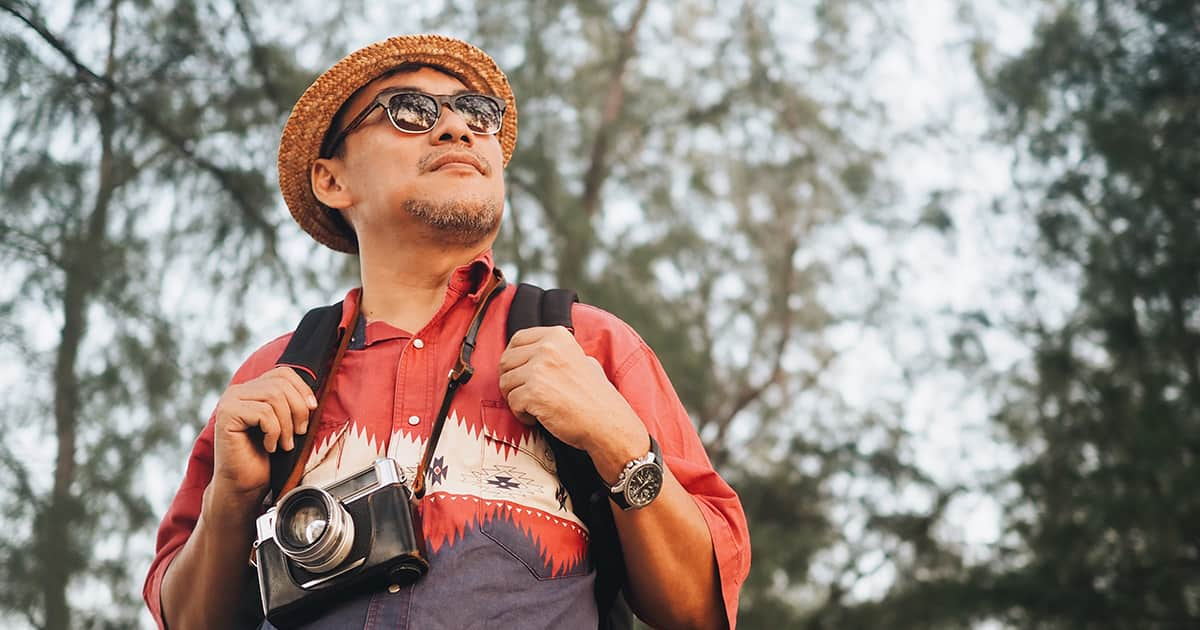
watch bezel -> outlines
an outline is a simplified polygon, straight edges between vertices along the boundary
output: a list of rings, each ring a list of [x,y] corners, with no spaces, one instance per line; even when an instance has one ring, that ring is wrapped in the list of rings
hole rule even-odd
[[[616,483],[609,488],[610,497],[618,507],[624,510],[638,509],[644,507],[654,501],[661,492],[665,474],[665,465],[663,461],[660,448],[656,440],[650,435],[650,449],[647,454],[628,462],[621,472]],[[645,468],[654,468],[658,477],[658,491],[651,497],[645,501],[633,502],[630,492],[630,481]]]
[[[631,470],[626,479],[622,493],[629,508],[626,509],[635,509],[644,507],[654,501],[661,492],[663,480],[663,472],[661,464],[657,459],[645,462]],[[636,499],[631,492],[631,486],[635,479],[645,474],[651,474],[657,478],[658,490],[650,497],[642,501]]]

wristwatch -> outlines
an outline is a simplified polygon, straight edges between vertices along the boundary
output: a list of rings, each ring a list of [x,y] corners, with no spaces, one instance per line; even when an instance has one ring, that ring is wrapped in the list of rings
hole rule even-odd
[[[650,435],[650,450],[646,455],[632,460],[624,466],[615,484],[610,487],[610,499],[624,510],[639,509],[649,504],[659,495],[663,484],[664,468],[660,447],[654,438]]]

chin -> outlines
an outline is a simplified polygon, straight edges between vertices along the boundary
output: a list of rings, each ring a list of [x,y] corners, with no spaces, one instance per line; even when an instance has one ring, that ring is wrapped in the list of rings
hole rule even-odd
[[[470,246],[483,241],[494,234],[498,230],[503,214],[503,197],[463,195],[462,194],[431,199],[410,198],[402,203],[405,213],[417,223],[423,225],[430,230],[434,237],[445,241],[447,245]]]

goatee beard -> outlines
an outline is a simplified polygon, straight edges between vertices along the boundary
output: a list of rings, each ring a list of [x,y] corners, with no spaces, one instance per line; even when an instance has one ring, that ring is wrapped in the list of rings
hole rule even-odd
[[[404,202],[404,208],[407,213],[424,224],[446,244],[456,246],[467,246],[477,244],[495,231],[501,219],[501,202],[478,199],[438,202],[411,199]]]

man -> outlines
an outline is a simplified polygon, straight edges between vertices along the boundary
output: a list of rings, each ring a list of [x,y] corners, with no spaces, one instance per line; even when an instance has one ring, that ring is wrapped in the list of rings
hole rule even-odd
[[[344,316],[340,327],[352,334],[317,423],[309,422],[317,399],[291,367],[276,365],[289,334],[257,350],[237,372],[194,447],[184,480],[159,530],[157,551],[143,594],[158,624],[174,629],[230,627],[244,590],[243,576],[269,479],[268,452],[293,448],[298,433],[316,441],[304,468],[303,483],[322,485],[368,466],[376,457],[393,457],[411,480],[429,437],[459,346],[494,270],[491,247],[500,226],[504,196],[503,170],[516,144],[517,111],[508,81],[492,59],[473,46],[444,36],[394,37],[354,52],[318,78],[297,102],[282,134],[279,164],[281,191],[296,221],[320,243],[360,257],[362,288],[349,291],[345,303],[358,306],[359,317]],[[734,627],[739,587],[748,572],[750,550],[745,518],[735,493],[714,472],[687,415],[652,352],[629,327],[600,309],[577,304],[571,313],[575,329],[536,327],[522,330],[505,344],[505,319],[515,291],[507,286],[492,303],[478,332],[474,377],[457,392],[430,463],[420,509],[430,571],[414,584],[355,594],[322,609],[305,628],[595,627],[599,619],[587,551],[589,538],[556,476],[554,458],[538,425],[565,443],[587,452],[605,483],[616,485],[629,465],[648,463],[655,444],[661,451],[661,491],[639,508],[617,491],[610,503],[627,569],[625,597],[641,619],[660,628]]]

